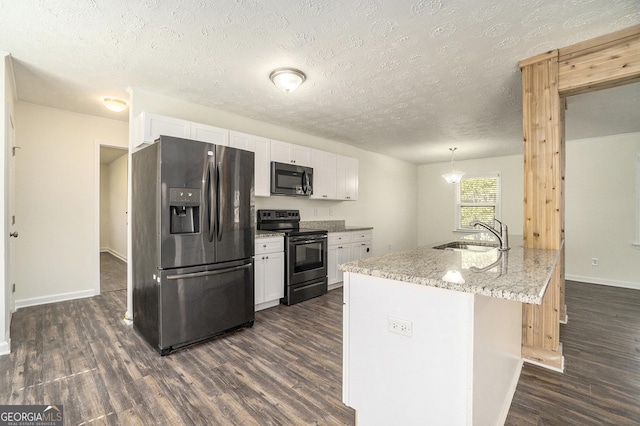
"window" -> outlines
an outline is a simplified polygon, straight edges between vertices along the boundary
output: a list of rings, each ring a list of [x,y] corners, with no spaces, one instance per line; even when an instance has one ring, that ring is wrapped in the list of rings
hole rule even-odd
[[[460,182],[456,184],[456,200],[455,213],[456,217],[455,230],[460,231],[469,231],[473,229],[469,224],[475,221],[479,221],[494,225],[494,219],[500,219],[501,213],[501,185],[499,172],[473,175],[465,175]]]

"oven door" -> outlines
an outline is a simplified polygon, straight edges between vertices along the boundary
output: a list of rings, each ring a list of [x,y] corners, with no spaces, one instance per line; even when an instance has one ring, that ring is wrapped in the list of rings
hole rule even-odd
[[[287,275],[289,286],[320,278],[327,276],[327,235],[307,235],[305,236],[298,236],[288,237],[288,246],[286,263],[288,268]]]

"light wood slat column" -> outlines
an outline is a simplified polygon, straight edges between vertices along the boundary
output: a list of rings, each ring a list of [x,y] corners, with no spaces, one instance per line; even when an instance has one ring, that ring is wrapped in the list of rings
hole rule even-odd
[[[564,117],[566,96],[619,86],[640,80],[640,24],[623,30],[523,60],[519,64],[522,72],[523,98],[524,167],[525,177],[524,200],[524,235],[526,247],[562,250],[560,259],[551,279],[541,305],[523,305],[523,358],[549,368],[563,370],[562,346],[559,341],[559,321],[566,321],[567,315],[564,299],[564,187],[565,165],[565,134]]]
[[[640,24],[623,30],[563,48],[559,50],[559,91],[562,96],[566,96],[589,92],[618,86],[629,83],[640,81]]]
[[[558,250],[562,248],[564,233],[564,174],[565,162],[564,125],[564,104],[561,100],[558,89],[558,51],[557,50],[521,63],[523,86],[524,178],[524,243],[526,247]],[[523,315],[522,351],[524,359],[557,370],[563,370],[562,350],[559,339],[559,329],[561,298],[564,292],[563,256],[551,279],[541,305],[523,304]]]

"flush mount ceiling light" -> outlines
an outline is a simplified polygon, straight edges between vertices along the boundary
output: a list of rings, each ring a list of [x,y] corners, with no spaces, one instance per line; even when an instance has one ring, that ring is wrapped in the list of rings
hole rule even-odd
[[[461,180],[465,173],[460,171],[455,171],[454,164],[454,153],[457,148],[449,148],[452,154],[451,161],[452,167],[452,171],[448,173],[442,174],[442,177],[449,183],[457,183]]]
[[[127,109],[128,105],[126,101],[122,99],[114,97],[103,97],[102,102],[105,107],[111,111],[117,112],[121,112]]]
[[[270,73],[270,78],[274,85],[279,89],[287,93],[291,92],[298,88],[306,79],[305,75],[302,71],[292,68],[278,68]]]

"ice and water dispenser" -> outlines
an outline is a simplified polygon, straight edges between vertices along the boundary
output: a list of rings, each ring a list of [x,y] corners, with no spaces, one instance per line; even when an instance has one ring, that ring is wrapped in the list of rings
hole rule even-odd
[[[200,233],[200,228],[201,190],[192,188],[169,188],[170,224],[170,234]]]

